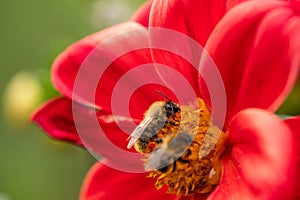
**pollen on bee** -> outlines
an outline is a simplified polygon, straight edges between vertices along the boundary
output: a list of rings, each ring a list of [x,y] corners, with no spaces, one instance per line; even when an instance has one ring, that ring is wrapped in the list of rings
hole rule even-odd
[[[150,152],[146,156],[145,163],[151,170],[148,177],[156,178],[155,188],[159,189],[167,185],[168,192],[177,195],[192,196],[198,193],[202,194],[204,196],[212,192],[215,187],[219,182],[222,169],[221,168],[221,157],[224,150],[225,142],[227,134],[211,123],[211,115],[209,110],[203,100],[199,98],[199,107],[197,108],[190,106],[180,106],[181,111],[179,116],[177,116],[180,120],[179,124],[168,123],[158,134],[163,141],[163,144],[156,146],[156,151],[152,153]],[[177,158],[171,156],[181,148],[180,145],[186,143],[184,138],[188,139],[191,138],[191,142],[189,144]],[[177,137],[180,135],[184,136],[175,144],[173,148],[171,144],[172,139]],[[170,163],[163,165],[168,158]],[[163,153],[159,154],[160,149],[165,151]],[[161,168],[157,166],[162,166]]]

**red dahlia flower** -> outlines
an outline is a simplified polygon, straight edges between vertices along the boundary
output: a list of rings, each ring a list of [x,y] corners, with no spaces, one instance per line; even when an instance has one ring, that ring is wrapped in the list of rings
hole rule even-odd
[[[56,88],[62,93],[63,97],[51,100],[36,112],[32,119],[54,138],[70,141],[85,147],[103,158],[106,165],[98,163],[94,165],[88,174],[82,188],[80,200],[112,199],[182,199],[186,198],[203,199],[294,199],[299,198],[298,186],[295,181],[300,176],[297,166],[298,159],[297,134],[299,129],[300,117],[282,120],[272,114],[281,104],[291,89],[298,75],[300,42],[299,38],[300,30],[299,1],[252,1],[241,3],[225,13],[237,1],[161,0],[154,0],[150,10],[151,2],[133,17],[136,22],[129,22],[112,27],[87,37],[72,45],[57,58],[52,67],[52,79]],[[189,130],[195,120],[197,124],[193,130],[182,133],[187,135],[193,132],[193,143],[179,159],[176,167],[166,169],[154,168],[149,176],[159,176],[158,179],[147,177],[150,173],[135,173],[129,170],[136,163],[126,163],[126,156],[137,153],[115,150],[114,145],[125,150],[127,145],[128,130],[132,130],[132,121],[140,123],[147,108],[162,97],[155,90],[161,91],[180,104],[181,113],[179,118],[180,126],[177,130],[173,107],[171,118],[167,120],[159,133],[168,135],[163,137],[155,136],[157,140],[162,140],[167,147],[172,146],[166,139],[171,133]],[[206,156],[200,157],[203,149],[197,144],[213,144],[205,141],[205,137],[216,144]],[[191,100],[195,96],[200,102],[196,108],[182,102]],[[146,164],[151,163],[159,149],[147,157]],[[204,46],[205,51],[199,50],[198,46]],[[113,145],[106,142],[106,137],[110,139]],[[194,60],[199,70],[193,66]],[[159,84],[152,80],[160,80]],[[155,140],[153,144],[159,146]]]

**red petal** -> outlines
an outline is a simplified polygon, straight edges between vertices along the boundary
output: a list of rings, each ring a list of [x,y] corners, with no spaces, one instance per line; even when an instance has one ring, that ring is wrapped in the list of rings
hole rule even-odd
[[[292,87],[295,81],[297,76],[299,60],[300,41],[298,36],[299,34],[300,20],[293,16],[292,10],[287,6],[287,2],[283,1],[267,1],[263,3],[256,1],[250,1],[238,5],[229,12],[218,25],[210,37],[205,48],[209,53],[219,69],[224,82],[227,96],[228,108],[228,114],[227,119],[229,119],[236,113],[244,108],[253,107],[275,110],[282,102]],[[202,79],[200,85],[201,91],[206,90]]]
[[[148,27],[149,21],[149,17],[150,11],[153,1],[154,0],[150,0],[148,1],[139,8],[138,11],[135,12],[132,17],[131,20],[135,21],[141,24],[146,27]]]
[[[227,9],[230,9],[238,4],[242,2],[243,2],[248,0],[227,0],[226,5]]]
[[[191,37],[197,41],[201,45],[205,45],[206,42],[211,32],[220,19],[222,18],[226,10],[226,0],[204,0],[206,1],[192,0],[187,1],[181,0],[156,0],[153,5],[150,15],[150,27],[158,27],[171,29],[185,34]]]
[[[151,178],[146,178],[147,174],[143,173],[127,173],[119,171],[109,168],[104,165],[97,163],[91,169],[86,177],[81,191],[80,200],[110,200],[121,199],[125,200],[140,199],[150,199],[154,200],[163,199],[175,199],[175,195],[168,195],[164,189],[156,190],[154,186],[155,179]]]
[[[296,167],[294,172],[292,168],[290,171],[290,176],[288,180],[289,184],[288,186],[287,184],[287,188],[289,188],[290,193],[293,194],[293,199],[300,199],[300,183],[299,185],[300,170],[299,165],[300,167],[300,116],[297,117],[289,118],[283,121],[285,121],[285,122],[293,132],[293,139],[294,145],[296,149],[292,152],[294,153],[293,160],[292,160],[295,164]],[[294,187],[293,185],[294,183]]]
[[[133,22],[129,22],[115,26],[94,34],[83,39],[72,45],[59,56],[53,64],[52,73],[52,79],[55,86],[61,93],[70,98],[86,104],[96,105],[110,112],[110,96],[117,81],[116,78],[120,78],[127,71],[134,67],[151,62],[150,52],[147,50],[141,50],[138,48],[144,48],[148,46],[147,37],[147,33],[145,29],[138,24]],[[101,79],[104,73],[107,77],[111,77],[107,82],[105,78],[106,83],[101,83],[102,89],[97,88],[100,77]],[[109,73],[105,73],[105,69],[110,69]],[[106,100],[102,99],[107,96]],[[99,102],[101,98],[103,102]]]
[[[231,147],[225,154],[223,158],[223,172],[220,184],[212,194],[209,199],[283,199],[283,196],[280,196],[281,189],[284,189],[291,164],[292,150],[291,146],[292,144],[291,132],[284,122],[271,113],[258,109],[248,109],[240,112],[232,119],[229,125],[229,136],[228,140]],[[289,193],[285,193],[285,198],[288,199]]]
[[[59,98],[51,101],[42,107],[33,115],[32,120],[36,122],[44,130],[52,137],[61,140],[72,142],[84,146],[89,150],[92,150],[97,156],[101,155],[103,157],[107,158],[108,162],[112,162],[118,159],[123,162],[127,162],[127,160],[120,160],[120,156],[126,154],[132,154],[127,151],[127,142],[126,140],[134,128],[135,124],[129,119],[111,115],[102,111],[96,111],[92,108],[86,107],[72,101],[66,98]],[[128,156],[128,159],[133,158]]]
[[[167,88],[153,65],[149,49],[147,29],[133,22],[129,22],[100,32],[86,38],[76,43],[67,49],[55,62],[52,73],[53,81],[56,87],[66,96],[78,102],[88,105],[95,105],[100,109],[116,115],[123,116],[128,118],[132,117],[140,119],[151,103],[155,101],[164,99],[161,95],[157,95],[154,91],[160,88],[152,85],[163,85]],[[140,94],[131,98],[132,93]],[[147,91],[145,85],[151,85]],[[130,114],[128,110],[130,106]]]
[[[68,141],[73,143],[83,145],[77,133],[76,129],[74,125],[72,113],[72,105],[70,100],[66,98],[58,98],[48,102],[43,106],[33,115],[32,120],[35,122],[45,131],[52,137],[56,139]]]

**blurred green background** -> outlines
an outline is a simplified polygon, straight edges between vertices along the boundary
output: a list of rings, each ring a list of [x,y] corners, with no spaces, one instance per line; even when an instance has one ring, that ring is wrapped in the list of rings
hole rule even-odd
[[[49,72],[51,64],[57,55],[69,45],[87,35],[106,27],[129,19],[131,14],[145,1],[141,0],[30,0],[24,1],[19,0],[1,1],[0,6],[0,58],[0,93],[1,103],[0,109],[1,113],[0,122],[0,200],[77,200],[82,181],[86,173],[95,161],[93,157],[86,151],[70,144],[52,140],[34,125],[28,122],[29,113],[42,102],[50,97],[58,95],[52,87],[49,78]]]
[[[0,122],[0,200],[72,200],[77,199],[81,184],[86,173],[95,160],[89,153],[78,147],[65,143],[52,140],[34,125],[28,122],[29,115],[35,107],[48,98],[58,95],[51,85],[49,77],[50,66],[57,55],[69,45],[83,37],[107,26],[127,20],[137,7],[142,4],[144,0],[49,0],[41,1],[37,0],[17,1],[2,1],[0,8],[0,47],[0,92],[1,104],[0,109],[1,113]],[[278,113],[299,115],[300,111],[299,99],[300,83]]]

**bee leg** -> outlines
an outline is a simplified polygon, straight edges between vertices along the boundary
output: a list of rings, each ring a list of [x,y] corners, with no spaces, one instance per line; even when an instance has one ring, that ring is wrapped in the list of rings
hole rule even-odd
[[[179,157],[177,161],[184,163],[189,163],[189,161],[188,160],[184,160],[184,159],[180,157],[180,159]]]
[[[168,120],[167,123],[171,124],[172,126],[176,126],[176,123],[173,121]]]
[[[184,152],[184,157],[189,156],[187,155],[191,155],[191,153],[192,153],[190,149],[187,149],[185,153]]]
[[[176,169],[176,161],[174,161],[173,164],[172,172],[174,172]]]

